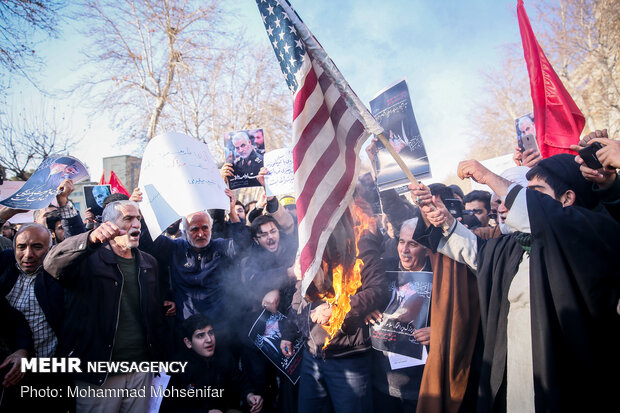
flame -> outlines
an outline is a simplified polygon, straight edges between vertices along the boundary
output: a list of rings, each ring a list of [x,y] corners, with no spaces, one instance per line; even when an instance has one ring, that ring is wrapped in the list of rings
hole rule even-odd
[[[356,258],[355,264],[345,272],[342,265],[335,267],[332,272],[333,280],[334,296],[325,298],[325,301],[330,305],[332,312],[328,324],[323,326],[329,336],[326,338],[322,350],[326,349],[341,327],[347,314],[351,310],[350,297],[355,294],[362,285],[361,278],[361,271],[364,265],[362,259]],[[356,224],[354,228],[355,238],[356,255],[359,256],[358,242],[363,232],[369,229],[371,225],[376,225],[374,217],[370,217],[363,213],[362,209],[354,205],[352,209],[353,216],[356,220]]]

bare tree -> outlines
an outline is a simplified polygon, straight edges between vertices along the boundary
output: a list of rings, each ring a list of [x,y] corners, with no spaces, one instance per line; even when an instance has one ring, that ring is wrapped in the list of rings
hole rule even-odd
[[[616,137],[620,131],[620,74],[618,59],[620,55],[620,0],[542,0],[531,4],[535,6],[529,12],[538,41],[567,89],[587,119],[585,131],[606,128]],[[483,159],[509,153],[516,145],[514,118],[532,111],[529,82],[521,44],[507,45],[506,57],[501,70],[484,72],[485,86],[482,98],[475,105],[471,116],[473,133],[477,138],[470,156]]]
[[[218,0],[211,0],[198,2],[185,0],[148,0],[138,1],[86,0],[78,16],[88,22],[87,36],[93,41],[85,54],[88,61],[96,62],[97,70],[82,85],[87,89],[90,101],[98,108],[113,114],[116,118],[117,125],[129,130],[133,136],[149,140],[156,135],[158,125],[172,96],[178,93],[176,77],[180,68],[188,67],[201,58],[201,53],[208,49],[219,32],[218,28],[223,14]]]
[[[57,25],[60,10],[64,7],[64,0],[31,1],[27,0],[1,0],[0,5],[0,70],[3,74],[0,78],[0,97],[4,100],[13,75],[24,78],[37,88],[34,74],[42,65],[42,60],[37,52],[38,38],[53,37],[58,36]]]
[[[223,159],[224,149],[222,145],[224,135],[232,131],[247,129],[264,129],[267,148],[279,148],[290,144],[290,125],[292,102],[292,96],[282,80],[282,75],[272,56],[272,51],[266,48],[256,48],[241,38],[237,38],[233,45],[210,59],[207,63],[181,71],[179,75],[179,93],[172,102],[171,118],[181,123],[185,132],[209,144],[210,148],[216,157]]]
[[[70,119],[60,112],[47,100],[38,105],[39,111],[32,111],[33,104],[20,110],[12,110],[8,113],[0,114],[0,164],[18,180],[27,180],[38,165],[43,159],[54,153],[65,153],[68,149],[79,141],[80,137],[71,130]]]

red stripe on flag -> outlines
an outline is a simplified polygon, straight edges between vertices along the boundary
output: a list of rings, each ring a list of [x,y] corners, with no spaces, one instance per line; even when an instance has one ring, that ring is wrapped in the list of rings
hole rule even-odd
[[[324,95],[327,90],[332,84],[332,83],[327,74],[327,72],[323,72],[319,77],[318,82],[320,86],[322,91]]]
[[[300,257],[302,275],[310,265],[315,256],[319,240],[319,236],[326,227],[335,210],[342,200],[348,188],[351,184],[352,178],[355,172],[355,159],[357,155],[355,151],[356,141],[362,133],[364,128],[360,121],[356,121],[352,126],[347,135],[346,143],[345,164],[347,166],[343,175],[332,191],[324,204],[318,209],[321,214],[316,214],[316,218],[313,222],[311,233],[313,235],[303,247]]]
[[[297,199],[298,211],[298,220],[300,223],[305,215],[306,209],[320,184],[323,179],[340,153],[337,139],[334,137],[332,141],[321,156],[308,176],[303,189]],[[330,117],[334,129],[337,133],[339,123],[343,115],[347,109],[346,103],[343,97],[340,97],[332,109]]]
[[[307,151],[329,118],[329,111],[325,102],[322,100],[322,104],[311,121],[307,124],[296,143],[293,152],[293,156],[294,172],[296,172],[298,167],[302,163]]]
[[[312,94],[316,87],[317,81],[316,72],[311,68],[306,76],[304,80],[304,84],[295,97],[293,111],[293,122],[297,117],[303,110],[307,101],[308,97]]]

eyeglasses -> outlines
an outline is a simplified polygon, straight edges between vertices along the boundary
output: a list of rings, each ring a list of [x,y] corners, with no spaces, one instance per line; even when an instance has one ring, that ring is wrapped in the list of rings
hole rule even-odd
[[[266,238],[270,235],[274,236],[278,234],[280,232],[276,229],[272,229],[271,231],[267,232],[258,233],[257,236],[257,238],[261,239]]]

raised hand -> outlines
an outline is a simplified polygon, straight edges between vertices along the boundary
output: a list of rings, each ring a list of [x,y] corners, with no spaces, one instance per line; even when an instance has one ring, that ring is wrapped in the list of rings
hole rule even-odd
[[[113,223],[108,221],[109,222],[103,222],[100,226],[93,230],[89,236],[90,243],[100,243],[102,244],[111,240],[119,236],[125,235],[126,231],[121,229]]]
[[[70,194],[74,191],[74,185],[72,179],[66,179],[61,182],[57,189],[56,199],[59,207],[64,207],[68,202],[68,198]]]
[[[481,184],[488,184],[488,180],[493,173],[483,165],[477,160],[467,160],[459,163],[457,170],[457,174],[461,180],[462,179],[470,178]]]
[[[434,210],[426,214],[427,219],[433,226],[438,227],[442,227],[445,229],[449,228],[454,222],[454,217],[450,213],[443,203],[439,197],[433,196],[432,199],[432,205],[434,206]]]
[[[269,174],[269,172],[266,167],[261,167],[257,176],[257,179],[261,185],[262,186],[264,187],[265,185],[265,176]]]
[[[137,203],[142,202],[143,198],[142,192],[141,192],[140,188],[136,187],[133,191],[129,199],[130,200]]]

